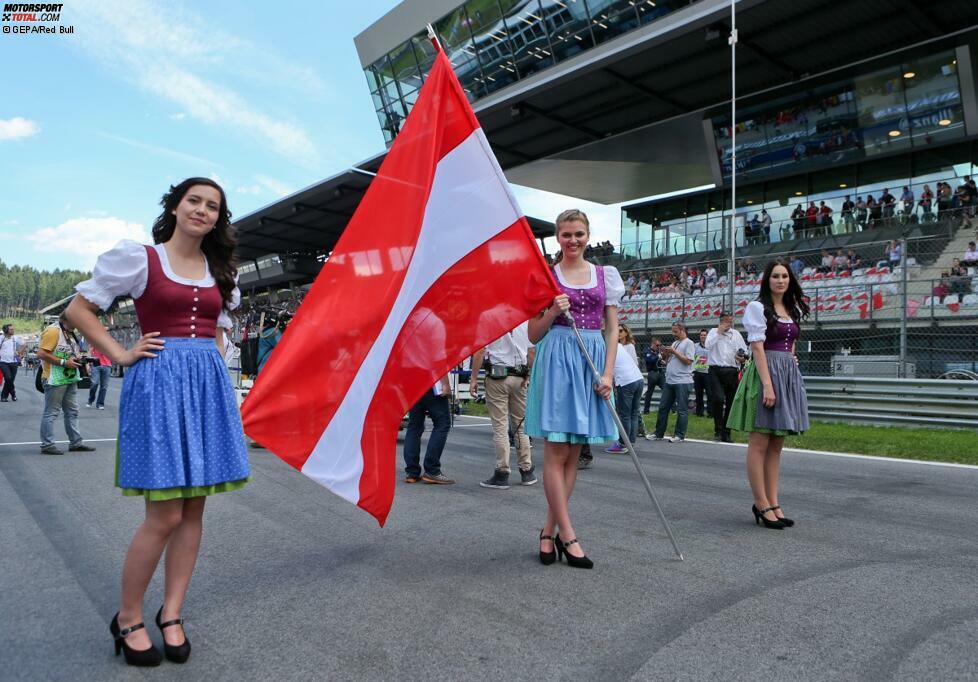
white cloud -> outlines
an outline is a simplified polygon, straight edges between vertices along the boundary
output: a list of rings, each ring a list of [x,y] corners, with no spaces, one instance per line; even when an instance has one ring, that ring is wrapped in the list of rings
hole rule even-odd
[[[219,165],[214,162],[204,158],[157,145],[127,138],[122,136],[101,132],[96,132],[99,136],[160,156],[194,164],[213,167]]]
[[[184,112],[179,112],[170,115],[170,119],[177,121],[181,121],[185,119],[188,115]]]
[[[253,195],[259,195],[263,190],[262,186],[258,184],[253,184],[255,185],[237,187],[236,192],[240,194]]]
[[[0,141],[21,139],[33,136],[40,132],[40,127],[38,123],[34,121],[20,117],[16,117],[9,119],[0,119]]]
[[[318,153],[309,135],[300,126],[261,111],[237,91],[221,83],[260,71],[275,87],[299,87],[315,76],[303,67],[296,66],[222,31],[200,17],[174,6],[160,7],[145,0],[90,0],[75,21],[82,24],[78,44],[110,68],[120,70],[125,77],[147,91],[178,106],[181,114],[212,126],[230,129],[265,146],[292,161],[308,166],[317,165]],[[263,65],[263,69],[241,68],[242,63]]]
[[[149,241],[149,231],[142,225],[113,217],[99,218],[86,218],[71,219],[55,227],[46,227],[27,235],[27,239],[37,251],[49,253],[56,247],[59,251],[78,256],[76,267],[88,269],[93,266],[98,255],[114,246],[119,240],[128,239],[144,243]]]
[[[517,185],[510,185],[525,215],[552,222],[563,210],[574,208],[584,211],[589,219],[591,236],[589,242],[593,244],[607,240],[617,245],[620,241],[620,226],[621,204],[605,205],[558,194]],[[553,252],[556,247],[556,239],[547,239],[548,251]]]
[[[255,179],[257,183],[278,197],[283,197],[294,193],[296,190],[287,184],[265,175],[257,175]]]

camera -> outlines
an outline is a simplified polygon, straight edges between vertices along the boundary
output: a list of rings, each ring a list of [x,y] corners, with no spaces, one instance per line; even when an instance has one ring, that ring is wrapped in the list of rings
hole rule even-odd
[[[90,365],[97,364],[98,360],[92,357],[82,356],[84,357],[75,358],[75,362],[80,365]]]

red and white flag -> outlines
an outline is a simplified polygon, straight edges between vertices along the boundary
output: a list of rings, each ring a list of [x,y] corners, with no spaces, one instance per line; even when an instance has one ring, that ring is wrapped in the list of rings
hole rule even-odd
[[[397,465],[396,439],[401,418],[416,401],[461,360],[545,308],[559,291],[445,54],[440,51],[418,99],[358,209],[243,404],[242,415],[246,433],[293,467],[374,516],[383,525],[392,505]]]

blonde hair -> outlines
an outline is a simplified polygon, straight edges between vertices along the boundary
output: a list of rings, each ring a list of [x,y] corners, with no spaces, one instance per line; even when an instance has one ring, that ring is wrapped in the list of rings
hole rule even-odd
[[[585,213],[578,209],[569,209],[560,213],[555,220],[555,235],[556,237],[559,233],[561,223],[578,221],[584,224],[589,235],[590,229],[589,221]],[[554,259],[554,265],[560,263],[563,256],[563,252],[559,250]]]
[[[635,345],[635,339],[632,333],[629,328],[625,324],[619,323],[619,333],[624,332],[625,336],[625,343],[622,345]]]

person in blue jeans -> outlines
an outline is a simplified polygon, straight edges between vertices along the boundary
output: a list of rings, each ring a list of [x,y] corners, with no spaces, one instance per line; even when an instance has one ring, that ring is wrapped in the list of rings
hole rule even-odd
[[[440,460],[451,426],[450,403],[451,390],[446,375],[409,410],[409,419],[404,441],[403,453],[407,483],[452,484],[456,482],[442,474]],[[421,436],[424,430],[425,416],[430,416],[433,423],[433,429],[426,448],[424,462],[424,474],[420,465]]]
[[[106,356],[94,348],[90,348],[90,356],[98,360],[98,365],[90,365],[91,379],[91,385],[86,406],[89,408],[96,407],[100,410],[104,409],[106,393],[111,375],[111,369],[112,361]]]
[[[626,325],[620,324],[619,328],[618,349],[615,359],[614,377],[616,401],[615,406],[630,443],[634,443],[637,436],[644,379],[639,368],[635,348],[634,337]],[[610,453],[622,453],[627,452],[622,435],[619,433],[619,441],[604,451]]]
[[[688,402],[690,390],[693,386],[692,368],[695,352],[695,345],[687,336],[686,328],[683,323],[678,322],[672,325],[672,332],[675,339],[671,347],[662,350],[663,357],[668,357],[665,381],[659,405],[654,435],[647,436],[647,440],[664,440],[670,411],[674,407],[677,413],[677,419],[674,437],[669,440],[675,443],[682,443],[685,439],[688,417]]]

